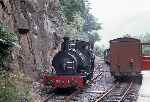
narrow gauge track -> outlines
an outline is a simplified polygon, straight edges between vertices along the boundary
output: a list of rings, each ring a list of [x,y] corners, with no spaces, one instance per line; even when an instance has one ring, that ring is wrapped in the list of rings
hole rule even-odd
[[[101,96],[97,99],[96,100],[95,102],[123,102],[130,91],[131,88],[133,84],[133,81],[131,81],[127,83],[117,83],[108,90]]]

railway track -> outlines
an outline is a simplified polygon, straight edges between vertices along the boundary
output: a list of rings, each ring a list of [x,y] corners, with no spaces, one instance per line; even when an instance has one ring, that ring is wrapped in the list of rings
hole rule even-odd
[[[131,81],[127,83],[117,83],[108,90],[102,95],[98,97],[95,101],[96,102],[124,102],[124,101],[129,93],[131,88],[133,85],[133,81]]]

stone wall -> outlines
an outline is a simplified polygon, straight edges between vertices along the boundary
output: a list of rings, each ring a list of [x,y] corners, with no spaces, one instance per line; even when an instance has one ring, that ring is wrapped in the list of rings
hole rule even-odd
[[[60,7],[59,0],[0,0],[0,21],[3,25],[7,26],[10,32],[14,32],[18,34],[19,43],[20,47],[18,53],[13,56],[18,56],[13,58],[14,62],[17,68],[16,62],[17,63],[20,69],[28,75],[34,79],[38,78],[37,72],[37,68],[44,66],[47,68],[51,67],[51,61],[53,57],[56,53],[60,47],[64,33],[63,28],[63,19],[60,11]]]

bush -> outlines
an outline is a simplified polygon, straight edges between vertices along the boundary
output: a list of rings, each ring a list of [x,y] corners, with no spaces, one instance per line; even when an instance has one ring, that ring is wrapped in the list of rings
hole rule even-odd
[[[20,100],[30,100],[30,93],[29,95],[30,84],[23,82],[25,79],[26,78],[19,75],[21,74],[16,73],[12,73],[10,72],[8,67],[7,66],[9,62],[9,57],[8,57],[10,54],[10,49],[16,45],[17,41],[17,34],[8,32],[6,29],[6,27],[3,27],[1,24],[0,27],[0,102],[23,102]]]
[[[32,81],[31,81],[24,76],[24,75],[19,72],[20,73],[12,73],[5,71],[1,71],[0,76],[0,102],[22,102],[22,100],[27,100],[29,102],[31,99],[30,91],[31,89]]]

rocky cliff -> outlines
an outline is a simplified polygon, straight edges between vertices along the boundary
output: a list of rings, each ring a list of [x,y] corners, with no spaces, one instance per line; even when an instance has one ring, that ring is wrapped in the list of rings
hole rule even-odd
[[[38,75],[37,74],[37,69],[42,68],[50,68],[51,66],[51,61],[53,57],[56,53],[60,47],[64,33],[63,28],[63,19],[61,13],[60,7],[59,0],[0,0],[0,23],[8,27],[8,28],[10,32],[14,32],[18,34],[19,43],[20,47],[18,48],[17,53],[15,52],[12,58],[13,58],[13,63],[10,67],[17,67],[21,69],[25,73],[34,79],[37,79]]]

